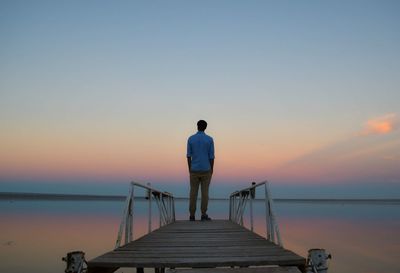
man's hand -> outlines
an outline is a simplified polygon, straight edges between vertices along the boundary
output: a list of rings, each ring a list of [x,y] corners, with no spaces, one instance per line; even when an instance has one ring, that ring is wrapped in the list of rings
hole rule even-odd
[[[191,157],[187,157],[188,169],[190,174],[191,168]]]

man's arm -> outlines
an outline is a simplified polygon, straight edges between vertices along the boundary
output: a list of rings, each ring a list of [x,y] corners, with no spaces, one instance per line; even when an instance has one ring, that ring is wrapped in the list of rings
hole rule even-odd
[[[191,168],[191,157],[187,157],[187,160],[189,172],[190,172]]]
[[[190,173],[191,170],[191,163],[192,149],[190,143],[190,137],[187,142],[187,154],[186,152],[187,157],[188,169]]]
[[[211,139],[211,144],[209,150],[209,158],[210,158],[209,160],[211,169],[211,173],[213,173],[214,163],[215,154],[214,147],[214,142],[212,138]]]

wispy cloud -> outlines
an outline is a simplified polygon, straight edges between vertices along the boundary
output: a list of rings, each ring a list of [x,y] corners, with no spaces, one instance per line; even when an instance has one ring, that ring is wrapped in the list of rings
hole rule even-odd
[[[399,120],[399,119],[396,113],[389,113],[382,116],[373,118],[368,120],[364,125],[364,127],[362,131],[361,131],[359,135],[364,136],[375,134],[387,134],[398,128]]]
[[[287,162],[276,168],[271,173],[274,179],[296,183],[299,181],[310,183],[346,183],[350,182],[361,183],[374,183],[377,181],[388,183],[398,183],[400,179],[399,165],[400,161],[400,116],[395,113],[390,113],[382,116],[369,119],[362,130],[356,134],[316,150]],[[376,136],[374,137],[359,137],[361,136]]]

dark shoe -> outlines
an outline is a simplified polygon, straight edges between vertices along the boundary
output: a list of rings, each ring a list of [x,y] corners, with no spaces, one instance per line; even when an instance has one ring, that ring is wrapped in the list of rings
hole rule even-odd
[[[195,216],[190,216],[189,220],[191,221],[195,221]]]
[[[201,216],[201,221],[209,221],[212,219],[206,214],[205,214]]]

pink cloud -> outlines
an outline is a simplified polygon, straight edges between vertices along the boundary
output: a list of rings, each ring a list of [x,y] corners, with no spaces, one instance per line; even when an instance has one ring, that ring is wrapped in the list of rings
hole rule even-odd
[[[379,117],[377,117],[370,119],[365,123],[364,128],[359,134],[363,136],[375,134],[387,134],[391,132],[396,129],[399,122],[398,116],[394,113],[390,113]]]

